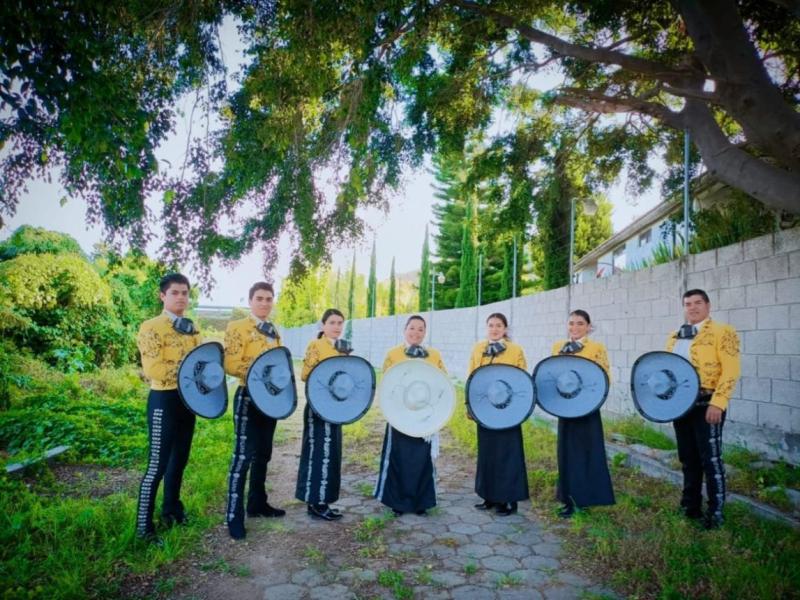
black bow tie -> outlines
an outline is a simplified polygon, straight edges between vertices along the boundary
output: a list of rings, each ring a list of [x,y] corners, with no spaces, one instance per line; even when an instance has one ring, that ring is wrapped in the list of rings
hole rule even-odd
[[[697,326],[689,324],[685,324],[681,326],[676,335],[677,339],[693,339],[697,334]]]
[[[567,341],[558,353],[563,354],[574,354],[579,352],[583,349],[583,345],[578,341]]]
[[[336,340],[334,344],[334,348],[339,352],[344,354],[348,354],[352,353],[353,349],[349,341],[345,339],[341,338]]]
[[[198,332],[197,331],[191,319],[183,317],[178,317],[172,322],[174,330],[181,334],[188,335],[192,335]]]
[[[412,345],[405,349],[405,354],[410,357],[415,358],[425,358],[428,356],[428,352],[420,345]]]
[[[506,350],[506,346],[500,341],[489,343],[486,349],[483,354],[485,356],[493,357],[500,354]]]
[[[264,321],[265,322],[260,322],[257,326],[257,330],[262,334],[267,337],[274,339],[276,339],[278,334],[276,329],[272,323]]]

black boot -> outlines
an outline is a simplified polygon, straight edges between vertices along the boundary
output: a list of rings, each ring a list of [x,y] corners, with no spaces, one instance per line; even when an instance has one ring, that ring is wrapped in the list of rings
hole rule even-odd
[[[235,540],[241,540],[246,538],[246,531],[244,526],[243,519],[235,519],[232,521],[228,522],[228,527],[229,533],[231,538]]]
[[[343,515],[338,512],[334,512],[327,504],[309,504],[307,510],[312,517],[322,519],[328,521],[334,521],[342,518]]]
[[[182,502],[178,501],[177,506],[171,510],[166,510],[162,509],[161,519],[165,526],[169,528],[173,527],[175,525],[179,525],[183,526],[188,524],[188,519],[183,506]]]
[[[487,500],[484,500],[484,502],[477,504],[474,505],[475,508],[479,510],[489,510],[497,506],[497,503],[491,502]]]
[[[517,512],[517,502],[507,502],[497,506],[496,510],[496,514],[503,516],[508,516]]]
[[[272,518],[285,516],[286,512],[285,510],[273,507],[268,503],[266,501],[264,504],[256,508],[248,508],[247,513],[248,517],[261,517]]]

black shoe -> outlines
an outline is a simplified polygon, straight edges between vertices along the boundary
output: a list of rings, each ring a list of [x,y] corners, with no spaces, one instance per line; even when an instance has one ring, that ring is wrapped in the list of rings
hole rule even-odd
[[[148,532],[141,533],[137,532],[136,537],[143,542],[149,545],[159,548],[163,548],[164,544],[163,539],[156,535],[155,531],[146,531]]]
[[[425,509],[416,511],[416,515],[421,516],[427,516],[427,510],[423,510]]]
[[[241,540],[246,538],[246,530],[244,526],[243,520],[237,519],[228,523],[228,528],[230,537],[235,540]]]
[[[286,512],[285,510],[273,507],[268,502],[255,509],[247,509],[247,517],[260,517],[273,518],[285,516]]]
[[[704,517],[702,510],[698,508],[688,508],[681,506],[679,510],[684,517],[693,520],[702,520]]]
[[[474,507],[479,510],[489,510],[499,505],[497,503],[491,502],[487,500],[486,499],[483,503],[475,504]]]
[[[326,504],[313,505],[309,503],[307,510],[310,515],[315,518],[319,518],[328,521],[334,521],[342,518],[343,515],[330,509],[330,507]]]
[[[573,516],[575,511],[574,506],[570,505],[565,505],[559,510],[558,516],[565,519],[569,519]]]
[[[703,520],[703,525],[704,529],[709,530],[715,530],[721,528],[724,522],[724,520],[721,514],[711,514],[705,516]]]
[[[168,511],[162,510],[161,519],[164,524],[168,529],[176,525],[182,526],[188,524],[188,519],[181,502],[179,501],[175,510]]]
[[[496,509],[496,514],[503,516],[508,516],[517,512],[517,502],[509,502],[498,505]]]
[[[399,517],[403,515],[404,513],[401,511],[394,509],[392,509],[392,512],[395,517]]]

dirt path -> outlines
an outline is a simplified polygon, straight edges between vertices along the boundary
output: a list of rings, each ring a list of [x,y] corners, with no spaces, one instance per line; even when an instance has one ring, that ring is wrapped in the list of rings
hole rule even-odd
[[[293,499],[300,448],[302,402],[291,418],[279,424],[281,444],[275,446],[267,477],[271,503],[288,510],[283,519],[247,519],[248,538],[243,542],[230,541],[224,523],[208,535],[204,549],[181,566],[180,579],[182,583],[165,595],[171,598],[220,600],[259,599],[326,599],[397,598],[452,599],[518,598],[524,600],[614,595],[609,591],[568,569],[558,536],[546,528],[522,502],[519,514],[504,518],[474,510],[473,505],[479,499],[473,494],[474,463],[444,435],[438,466],[438,505],[428,516],[404,515],[398,519],[371,497],[385,424],[376,405],[360,423],[344,428],[344,458],[341,499],[336,505],[346,516],[336,524],[310,519],[303,504]]]

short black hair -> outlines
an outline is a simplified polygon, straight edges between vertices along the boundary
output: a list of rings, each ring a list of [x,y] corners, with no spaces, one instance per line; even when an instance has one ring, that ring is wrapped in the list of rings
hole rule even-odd
[[[159,286],[161,293],[166,293],[170,286],[174,284],[185,285],[189,288],[192,288],[189,279],[185,275],[175,272],[177,273],[169,273],[163,276],[159,283]]]
[[[335,315],[340,317],[343,319],[345,318],[343,314],[339,309],[333,308],[328,308],[323,314],[321,320],[322,324],[326,323],[330,317]],[[320,331],[317,336],[318,339],[323,337],[324,333]]]
[[[256,291],[261,290],[272,292],[273,297],[275,293],[272,284],[264,281],[254,283],[249,290],[249,298],[251,301]]]
[[[404,329],[405,329],[409,326],[412,321],[417,320],[421,321],[426,328],[427,328],[427,324],[425,320],[421,315],[415,314],[409,317],[406,322]]]
[[[581,309],[577,309],[570,312],[570,316],[576,315],[581,317],[588,323],[586,324],[591,324],[591,320],[589,314],[585,311]]]
[[[691,296],[700,295],[706,303],[710,303],[709,297],[705,291],[701,289],[694,289],[686,291],[683,295],[681,299],[685,299]]]

